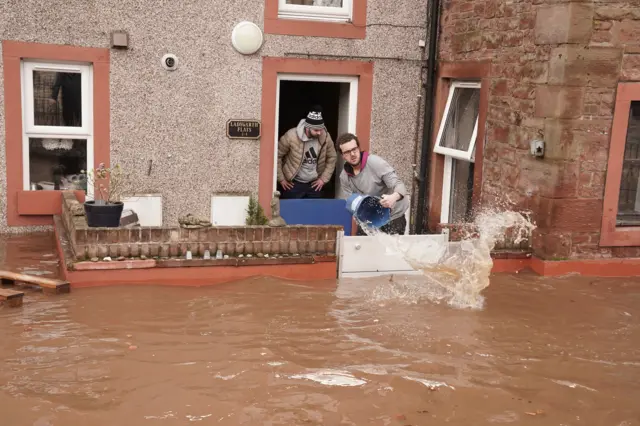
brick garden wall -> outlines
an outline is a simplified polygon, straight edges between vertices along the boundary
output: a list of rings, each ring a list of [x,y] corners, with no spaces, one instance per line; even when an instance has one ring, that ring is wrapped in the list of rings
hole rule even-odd
[[[255,258],[259,255],[300,256],[310,255],[319,256],[335,256],[337,231],[343,230],[341,226],[290,226],[275,228],[264,226],[218,227],[191,229],[160,227],[108,228],[88,228],[85,216],[74,216],[74,205],[79,205],[74,194],[65,192],[63,196],[62,220],[76,261],[89,260],[93,258],[102,259],[107,256],[115,260],[120,257],[129,258],[183,258],[190,249],[194,258],[203,256],[205,250],[209,250],[213,258],[219,248],[224,254],[233,257],[251,255]]]
[[[483,177],[483,204],[504,200],[504,195],[515,201],[518,207],[532,210],[538,226],[532,241],[535,255],[549,259],[640,256],[640,248],[604,248],[598,246],[602,214],[602,207],[615,93],[618,80],[640,80],[640,5],[635,1],[617,1],[613,0],[572,2],[553,0],[514,1],[488,0],[443,0],[439,60],[450,61],[492,60]],[[529,140],[541,137],[546,143],[545,159],[536,159],[529,154]]]

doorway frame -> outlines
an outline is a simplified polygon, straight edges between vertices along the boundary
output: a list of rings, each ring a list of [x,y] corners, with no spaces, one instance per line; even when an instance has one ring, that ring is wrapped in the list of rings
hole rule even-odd
[[[271,213],[270,201],[273,195],[277,136],[277,111],[279,91],[278,74],[291,74],[311,77],[318,76],[325,79],[338,77],[357,78],[357,107],[355,123],[355,130],[361,142],[361,149],[369,151],[369,146],[373,93],[373,78],[374,66],[372,61],[311,59],[272,57],[263,57],[262,78],[262,100],[261,111],[263,134],[260,140],[259,183],[258,195],[259,201],[268,217]]]
[[[272,191],[275,191],[277,187],[277,161],[278,157],[277,148],[279,130],[280,86],[281,81],[299,81],[327,83],[349,84],[349,108],[347,132],[352,133],[356,132],[358,101],[357,97],[358,93],[358,84],[359,80],[357,76],[344,76],[308,74],[277,73],[276,105],[274,129],[274,148],[273,171],[273,180]],[[338,135],[333,138],[334,143]]]

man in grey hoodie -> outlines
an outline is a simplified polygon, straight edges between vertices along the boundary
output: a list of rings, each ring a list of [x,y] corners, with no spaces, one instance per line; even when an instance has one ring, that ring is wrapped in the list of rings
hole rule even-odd
[[[338,149],[345,160],[344,169],[340,173],[341,198],[347,199],[352,193],[381,197],[380,205],[391,209],[390,222],[379,229],[388,234],[404,234],[407,222],[406,221],[405,214],[409,207],[406,187],[396,173],[392,166],[380,157],[360,150],[360,142],[356,135],[347,133],[338,137],[337,141]],[[367,235],[359,225],[357,235]]]

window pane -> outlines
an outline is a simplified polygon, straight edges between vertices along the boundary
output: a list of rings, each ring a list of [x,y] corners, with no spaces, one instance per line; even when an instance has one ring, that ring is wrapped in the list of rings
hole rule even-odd
[[[86,190],[86,183],[80,174],[81,170],[86,170],[87,158],[87,141],[76,139],[29,138],[29,165],[31,189],[44,190],[62,190],[69,189]]]
[[[49,126],[82,127],[82,107],[81,74],[72,72],[33,71],[34,105],[34,125],[39,126]]]
[[[342,7],[343,3],[343,0],[286,0],[286,4],[297,5],[319,6],[332,7]]]
[[[461,150],[466,152],[469,148],[477,117],[479,113],[480,93],[480,89],[474,88],[458,88],[454,89],[450,107],[447,115],[440,146],[453,149]]]
[[[617,221],[618,226],[640,225],[640,195],[638,191],[639,187],[640,173],[640,101],[632,101],[630,110],[629,121],[625,146],[621,181],[620,186]]]
[[[473,189],[473,177],[474,163],[456,159],[452,159],[452,176],[450,200],[449,219],[449,223],[458,223],[471,221],[471,213]]]

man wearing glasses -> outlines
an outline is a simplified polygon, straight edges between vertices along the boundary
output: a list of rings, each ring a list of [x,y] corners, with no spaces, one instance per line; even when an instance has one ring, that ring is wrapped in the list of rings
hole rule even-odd
[[[390,222],[379,229],[388,234],[404,234],[406,226],[405,214],[409,207],[406,187],[397,175],[393,167],[380,157],[360,150],[359,140],[355,134],[346,133],[338,137],[336,143],[345,161],[344,168],[340,173],[341,194],[340,198],[346,199],[353,193],[380,197],[382,206],[391,209]],[[367,235],[359,225],[357,235]]]

